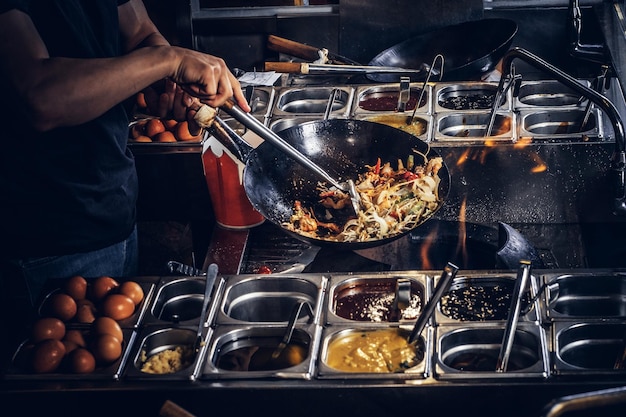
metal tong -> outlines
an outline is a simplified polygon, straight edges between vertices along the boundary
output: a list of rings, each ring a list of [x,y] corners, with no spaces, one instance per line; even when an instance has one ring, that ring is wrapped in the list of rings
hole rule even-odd
[[[511,306],[509,310],[503,339],[499,355],[496,366],[496,372],[506,372],[513,344],[521,307],[522,298],[530,277],[531,267],[531,262],[527,260],[521,260],[517,275],[516,283],[514,289],[511,302]]]
[[[360,208],[360,196],[357,191],[353,180],[349,179],[343,182],[339,182],[324,170],[297,150],[278,135],[251,115],[245,112],[232,101],[228,101],[220,107],[220,108],[253,132],[276,147],[322,179],[345,193],[349,194],[355,214],[359,212]],[[332,98],[334,101],[334,92]]]
[[[455,265],[449,262],[444,268],[441,276],[435,288],[433,295],[428,302],[419,316],[409,337],[407,342],[412,343],[418,339],[426,324],[430,319],[436,307],[443,295],[449,288],[452,281],[456,275],[459,268]]]
[[[203,339],[202,335],[204,327],[206,315],[206,311],[208,307],[211,296],[212,291],[218,272],[218,265],[213,263],[209,265],[206,275],[205,290],[202,308],[200,316],[200,322],[198,326],[197,336],[194,345],[194,350],[197,354],[201,348]]]
[[[412,124],[416,114],[416,112],[422,100],[428,83],[433,73],[439,73],[439,81],[441,81],[443,77],[444,71],[445,60],[443,55],[439,54],[435,56],[430,67],[428,67],[428,72],[425,81],[423,82],[421,91],[411,116],[407,118],[406,125],[411,125]],[[440,61],[440,68],[438,72],[435,67],[438,60]]]

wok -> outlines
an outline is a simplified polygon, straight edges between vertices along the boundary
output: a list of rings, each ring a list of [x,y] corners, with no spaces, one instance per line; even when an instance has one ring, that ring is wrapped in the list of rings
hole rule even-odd
[[[412,69],[421,69],[424,64],[430,65],[437,54],[443,55],[445,62],[444,72],[442,81],[465,81],[480,80],[482,76],[493,70],[508,50],[518,29],[517,25],[513,20],[498,18],[487,18],[448,26],[413,37],[383,51],[373,58],[368,65],[373,66],[388,66]],[[399,80],[398,75],[386,74],[368,74],[367,77],[373,81],[382,82],[395,82]],[[425,78],[425,74],[420,76],[411,76],[413,81]]]
[[[278,132],[282,139],[338,180],[357,179],[358,175],[366,170],[366,165],[375,165],[377,158],[396,166],[399,158],[405,162],[409,155],[415,155],[415,164],[422,163],[415,152],[423,153],[429,158],[441,156],[426,143],[408,133],[386,125],[361,120],[332,119],[306,122]],[[245,165],[243,182],[246,195],[255,209],[289,235],[314,245],[349,250],[363,249],[385,244],[401,237],[411,231],[378,240],[359,242],[336,242],[301,235],[284,227],[282,223],[289,222],[295,200],[301,200],[303,207],[318,207],[319,194],[316,188],[319,182],[319,177],[292,159],[271,143],[266,141],[254,149],[248,147],[240,152],[244,159]],[[445,163],[439,172],[440,180],[439,191],[440,208],[448,195],[450,184],[449,174]],[[318,213],[320,219],[324,215]]]

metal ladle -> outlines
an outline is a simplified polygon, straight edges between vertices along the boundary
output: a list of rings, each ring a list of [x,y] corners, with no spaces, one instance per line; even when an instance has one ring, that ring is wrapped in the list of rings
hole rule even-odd
[[[411,343],[415,342],[422,332],[425,326],[430,319],[436,306],[439,302],[443,295],[449,288],[452,281],[456,275],[459,268],[455,265],[449,262],[444,268],[441,276],[435,288],[433,295],[428,302],[419,316],[409,337],[407,342]]]

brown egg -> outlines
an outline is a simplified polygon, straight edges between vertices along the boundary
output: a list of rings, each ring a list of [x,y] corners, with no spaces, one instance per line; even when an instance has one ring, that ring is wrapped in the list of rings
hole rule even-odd
[[[66,355],[78,348],[80,348],[76,343],[72,341],[67,339],[64,339],[61,341],[65,347]]]
[[[140,284],[134,281],[126,281],[122,283],[118,289],[119,293],[127,296],[133,301],[136,306],[143,300],[144,296],[144,292]]]
[[[103,334],[95,337],[91,347],[91,351],[98,363],[107,364],[116,361],[121,356],[122,350],[122,343],[115,337],[109,334]]]
[[[60,319],[52,317],[45,317],[39,319],[35,322],[31,331],[31,342],[37,343],[49,339],[62,340],[66,334],[66,326]]]
[[[72,297],[76,301],[82,300],[86,298],[87,290],[87,281],[84,277],[80,276],[73,276],[66,281],[63,288],[64,292]]]
[[[77,329],[70,329],[68,330],[67,330],[63,339],[63,341],[68,341],[73,343],[80,347],[86,347],[87,345],[82,331]]]
[[[118,340],[123,341],[123,332],[120,326],[117,321],[110,317],[101,316],[94,321],[91,326],[91,331],[94,335],[109,334],[117,338]]]
[[[146,123],[145,130],[145,135],[150,137],[153,138],[157,135],[165,131],[166,131],[165,125],[163,123],[160,119],[151,119]]]
[[[162,121],[166,129],[166,130],[170,131],[174,131],[174,130],[179,123],[179,122],[173,119],[167,119]]]
[[[47,373],[54,372],[60,365],[65,354],[65,345],[59,340],[49,339],[38,343],[34,348],[32,360],[32,368],[35,373]]]
[[[77,311],[77,305],[75,300],[67,294],[58,292],[60,293],[51,294],[45,302],[44,309],[45,314],[58,318],[64,321],[69,321],[74,317]]]
[[[96,366],[96,361],[94,355],[88,350],[84,348],[79,347],[68,354],[67,359],[67,364],[69,368],[72,373],[83,374],[91,373],[95,370]]]
[[[135,303],[128,296],[121,294],[110,294],[105,297],[102,303],[101,311],[102,315],[113,318],[115,320],[122,320],[128,318],[134,313]]]
[[[155,142],[170,143],[177,142],[176,138],[172,132],[168,131],[164,131],[159,133],[152,137]]]
[[[201,137],[201,134],[196,135],[192,135],[189,130],[188,123],[187,121],[181,121],[177,126],[175,132],[176,138],[181,141],[200,141]]]
[[[84,303],[77,307],[77,312],[75,316],[75,320],[79,323],[83,323],[87,324],[92,323],[95,319],[95,308],[91,305]]]
[[[113,278],[108,276],[103,276],[95,279],[91,284],[89,288],[90,298],[94,302],[100,301],[113,289],[118,287],[119,283]]]
[[[130,134],[133,139],[136,139],[141,136],[145,136],[145,129],[147,122],[146,120],[141,120],[133,124],[130,128]]]
[[[150,143],[154,141],[149,137],[144,135],[141,135],[133,139],[134,142],[143,143]]]

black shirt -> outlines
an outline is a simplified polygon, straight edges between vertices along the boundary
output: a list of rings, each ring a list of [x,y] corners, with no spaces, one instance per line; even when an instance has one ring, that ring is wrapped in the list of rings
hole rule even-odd
[[[95,120],[78,126],[58,128],[41,134],[30,128],[24,116],[16,110],[13,89],[3,81],[0,73],[0,98],[2,102],[0,140],[2,144],[0,152],[0,228],[1,254],[10,258],[60,255],[100,249],[125,239],[133,229],[136,218],[137,179],[133,156],[127,146],[128,130],[128,118],[122,104],[116,106]],[[117,56],[121,54],[117,6],[129,0],[0,0],[0,14],[15,7],[30,15],[51,56],[81,58],[97,58]]]

